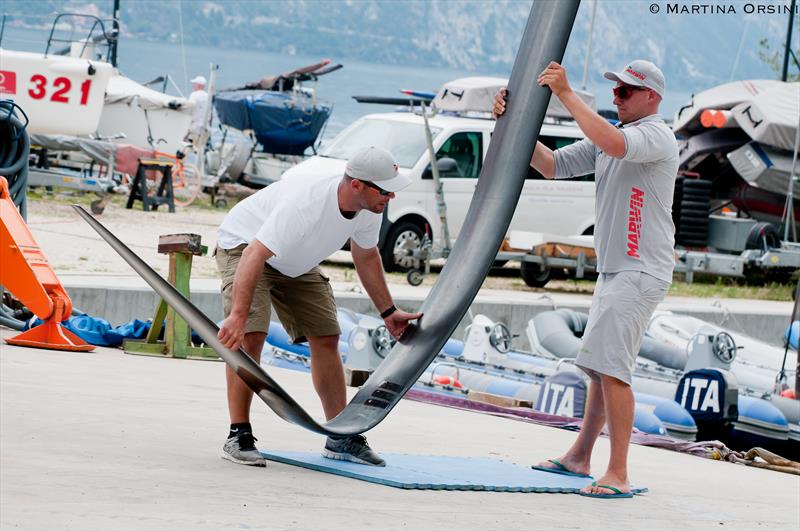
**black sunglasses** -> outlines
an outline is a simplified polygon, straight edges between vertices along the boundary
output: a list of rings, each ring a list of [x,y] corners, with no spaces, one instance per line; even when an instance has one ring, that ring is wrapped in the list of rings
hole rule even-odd
[[[624,100],[630,98],[634,91],[650,90],[646,87],[636,86],[623,85],[612,89],[614,96],[620,99]]]
[[[389,196],[392,192],[387,191],[369,181],[362,180],[358,179],[361,183],[365,185],[378,191],[381,196]]]

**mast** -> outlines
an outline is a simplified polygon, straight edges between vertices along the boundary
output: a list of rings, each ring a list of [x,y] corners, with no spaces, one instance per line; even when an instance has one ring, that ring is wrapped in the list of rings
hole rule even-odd
[[[110,61],[113,67],[117,67],[117,48],[119,37],[119,29],[120,7],[120,0],[114,0],[113,15],[112,23],[113,29],[113,40],[111,44],[111,54]]]

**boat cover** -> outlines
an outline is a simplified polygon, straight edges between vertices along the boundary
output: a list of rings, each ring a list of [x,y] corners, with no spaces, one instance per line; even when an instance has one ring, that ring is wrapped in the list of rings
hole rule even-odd
[[[508,79],[495,77],[469,77],[454,80],[443,85],[433,100],[433,105],[441,111],[462,112],[492,113],[493,100],[498,90],[508,86]],[[571,118],[571,115],[556,97],[552,95],[546,111],[546,116],[561,118]],[[593,94],[579,90],[574,90],[592,109],[596,111],[596,101]]]
[[[220,123],[239,130],[252,130],[265,152],[279,154],[302,155],[307,148],[313,145],[332,111],[331,106],[317,101],[315,105],[312,98],[298,92],[285,92],[254,90],[222,91],[214,96],[214,103]]]
[[[188,99],[159,92],[144,86],[122,75],[115,75],[110,78],[106,91],[105,104],[121,103],[130,104],[136,103],[139,107],[145,110],[168,109],[190,111],[193,105]]]
[[[724,84],[704,91],[692,96],[691,101],[685,106],[679,109],[674,119],[673,128],[676,135],[687,137],[706,129],[700,124],[700,116],[705,109],[728,110],[744,101],[748,100],[762,92],[780,84],[780,81],[772,80],[743,80]]]
[[[753,139],[764,145],[792,152],[795,148],[795,143],[800,117],[800,82],[789,83],[779,82],[776,85],[744,101],[732,109],[733,115],[741,128]]]
[[[756,142],[750,142],[735,150],[728,153],[727,157],[738,174],[752,186],[758,187],[778,194],[787,195],[793,161],[790,153],[782,152],[763,146]]]

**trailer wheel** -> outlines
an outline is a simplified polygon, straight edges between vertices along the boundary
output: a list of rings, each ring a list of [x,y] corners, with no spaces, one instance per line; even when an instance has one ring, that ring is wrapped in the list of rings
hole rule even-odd
[[[520,265],[520,273],[521,277],[527,286],[534,287],[543,287],[547,284],[551,277],[551,269],[548,267],[543,267],[538,264],[523,261]]]
[[[90,204],[90,209],[92,213],[92,214],[99,215],[103,213],[105,208],[103,204],[101,199],[96,199],[98,200],[93,200]]]
[[[780,247],[780,234],[775,225],[767,222],[759,222],[752,227],[746,241],[746,249],[761,249],[765,251],[772,248],[776,248]]]
[[[407,274],[407,281],[410,285],[414,286],[418,286],[422,284],[424,278],[424,274],[420,270],[416,269],[410,269]]]
[[[423,232],[422,228],[414,223],[407,221],[402,221],[393,224],[381,249],[381,256],[384,268],[387,272],[398,271],[407,272],[416,265],[412,256],[404,256],[398,259],[395,255],[395,251],[410,250],[418,250],[422,244]]]

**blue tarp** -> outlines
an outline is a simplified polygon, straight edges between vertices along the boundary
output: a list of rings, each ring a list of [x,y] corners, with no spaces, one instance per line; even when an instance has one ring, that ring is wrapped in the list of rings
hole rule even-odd
[[[301,93],[257,90],[222,91],[214,96],[214,105],[221,123],[239,130],[252,130],[266,153],[300,155],[315,142],[332,111],[330,106],[318,102],[315,106],[311,98]]]
[[[121,345],[124,339],[141,339],[146,337],[152,322],[135,319],[118,327],[112,327],[108,321],[85,314],[80,314],[62,322],[63,326],[88,343],[97,346],[116,347]],[[29,325],[29,329],[43,322],[39,318]]]

